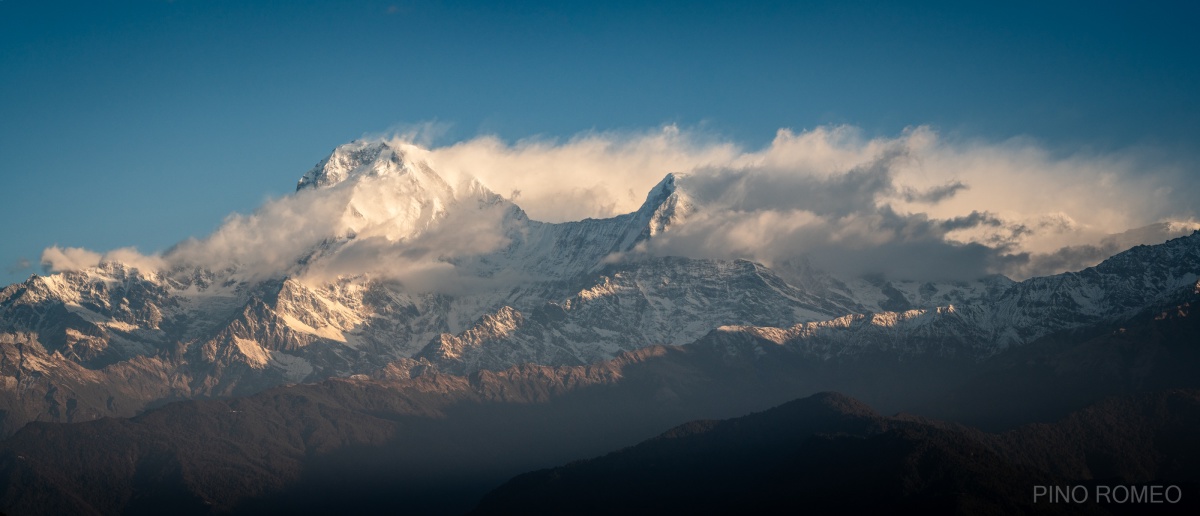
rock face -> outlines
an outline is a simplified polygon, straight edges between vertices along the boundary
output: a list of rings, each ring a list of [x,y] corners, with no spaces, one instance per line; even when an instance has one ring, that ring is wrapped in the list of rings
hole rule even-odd
[[[321,232],[304,235],[303,250],[271,271],[248,257],[215,267],[194,261],[194,241],[167,253],[161,270],[143,270],[112,261],[87,269],[36,277],[0,290],[0,433],[9,434],[29,421],[79,421],[107,415],[130,416],[151,403],[180,399],[251,394],[273,386],[377,372],[404,362],[406,369],[464,374],[522,364],[582,365],[653,345],[724,342],[731,352],[761,353],[763,344],[787,346],[822,361],[883,353],[904,357],[935,355],[980,360],[1058,332],[1120,320],[1195,286],[1200,268],[1200,234],[1129,250],[1085,271],[1016,282],[998,276],[965,283],[927,283],[831,277],[798,260],[780,264],[778,272],[757,263],[651,256],[643,252],[644,242],[687,222],[688,216],[702,209],[687,193],[687,176],[669,175],[650,191],[640,210],[616,217],[554,224],[530,220],[520,208],[469,178],[442,177],[424,160],[420,149],[357,141],[340,147],[300,179],[292,203],[303,217],[319,218]],[[429,268],[399,276],[389,274],[413,263]],[[370,265],[357,272],[348,265],[365,261]]]

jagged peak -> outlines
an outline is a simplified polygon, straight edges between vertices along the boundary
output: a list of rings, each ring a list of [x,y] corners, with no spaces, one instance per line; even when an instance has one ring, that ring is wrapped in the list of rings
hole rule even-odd
[[[380,160],[381,155],[387,154],[386,159],[391,160],[396,158],[395,153],[384,151],[390,151],[390,147],[385,143],[380,141],[372,142],[357,140],[336,147],[329,156],[321,161],[301,177],[297,185],[297,191],[309,188],[327,187],[342,182],[356,173],[362,173],[369,169]]]
[[[446,201],[456,198],[475,198],[490,200],[499,197],[475,178],[465,174],[451,174],[447,176],[441,171],[437,171],[430,161],[430,151],[413,144],[378,140],[357,140],[335,147],[333,152],[301,177],[297,184],[297,191],[331,188],[344,183],[353,182],[357,184],[369,179],[400,180],[395,185],[401,186],[408,195],[423,191]],[[370,185],[367,189],[374,189],[379,185]]]
[[[355,178],[407,176],[415,182],[431,182],[437,184],[448,185],[447,181],[433,171],[425,158],[426,150],[411,144],[391,143],[379,140],[356,140],[336,147],[330,155],[321,161],[301,177],[297,184],[297,191],[320,188],[331,187]]]
[[[696,211],[697,205],[695,201],[686,191],[686,174],[674,173],[669,173],[656,185],[651,189],[638,213],[648,217],[649,236],[653,236],[666,230],[672,225],[677,223],[687,216]]]
[[[654,211],[672,196],[679,194],[681,179],[687,176],[685,174],[677,173],[669,173],[649,191],[645,200],[639,211]]]

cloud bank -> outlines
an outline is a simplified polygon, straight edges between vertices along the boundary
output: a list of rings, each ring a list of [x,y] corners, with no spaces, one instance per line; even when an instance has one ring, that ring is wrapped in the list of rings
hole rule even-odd
[[[927,127],[912,128],[895,137],[867,138],[853,126],[825,127],[799,133],[784,129],[763,149],[748,149],[710,135],[668,127],[644,133],[592,133],[565,141],[527,140],[508,144],[489,136],[431,150],[430,158],[437,168],[471,173],[498,192],[510,192],[533,219],[556,221],[607,217],[636,210],[648,190],[667,172],[688,172],[688,190],[702,198],[708,209],[650,246],[654,252],[720,258],[749,258],[769,262],[807,254],[818,266],[845,274],[882,273],[916,277],[967,277],[996,272],[1019,278],[1082,269],[1135,244],[1160,242],[1198,229],[1193,200],[1197,191],[1185,165],[1164,161],[1137,149],[1110,154],[1082,152],[1062,156],[1024,138],[998,142],[948,140]],[[1119,243],[1111,235],[1165,221],[1174,222]]]
[[[1192,200],[1198,191],[1185,166],[1160,160],[1146,152],[1057,154],[1027,139],[993,142],[949,139],[921,126],[892,137],[867,138],[855,127],[825,127],[803,132],[780,130],[770,144],[753,150],[709,134],[669,126],[652,131],[583,134],[567,140],[529,139],[508,143],[490,135],[414,153],[452,183],[470,177],[521,206],[534,219],[554,222],[609,217],[638,209],[648,192],[668,172],[688,174],[679,184],[700,208],[683,223],[653,239],[645,250],[651,253],[716,258],[749,258],[769,264],[804,256],[817,267],[841,274],[880,273],[897,277],[959,280],[996,272],[1019,278],[1084,268],[1137,243],[1158,243],[1199,228]],[[328,277],[351,272],[389,274],[428,284],[453,283],[451,258],[491,251],[508,243],[497,230],[502,213],[494,210],[483,216],[452,219],[402,235],[386,228],[396,209],[383,204],[398,201],[373,194],[387,189],[338,186],[270,200],[251,215],[232,214],[212,236],[186,241],[160,255],[144,256],[129,248],[103,254],[78,248],[48,248],[41,259],[47,271],[69,270],[115,259],[151,268],[193,265],[267,273],[320,257]],[[340,239],[354,241],[326,257],[321,252]],[[392,145],[412,147],[412,134],[393,138]]]

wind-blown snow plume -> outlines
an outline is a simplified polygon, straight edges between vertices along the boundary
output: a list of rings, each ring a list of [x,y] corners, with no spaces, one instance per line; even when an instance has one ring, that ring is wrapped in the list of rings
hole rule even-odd
[[[268,202],[251,215],[233,214],[211,236],[184,241],[161,255],[144,256],[128,248],[103,254],[77,248],[48,247],[41,260],[48,271],[75,269],[114,259],[149,269],[196,265],[214,269],[235,268],[244,275],[301,274],[317,279],[368,272],[422,285],[454,284],[452,258],[494,251],[509,243],[500,226],[510,205],[486,190],[504,194],[536,220],[561,221],[608,217],[637,210],[650,188],[669,172],[686,173],[680,185],[701,209],[644,245],[644,252],[695,257],[748,258],[770,263],[806,254],[817,267],[844,274],[880,273],[913,278],[968,278],[998,271],[1018,278],[1085,267],[1132,244],[1158,242],[1200,228],[1190,201],[1197,188],[1183,180],[1182,170],[1135,152],[1057,156],[1029,141],[984,142],[947,140],[928,128],[915,128],[893,138],[867,138],[853,127],[827,127],[798,133],[781,129],[770,144],[756,151],[703,133],[670,127],[643,133],[589,133],[563,142],[533,139],[508,143],[489,136],[427,150],[395,137],[385,146],[405,156],[380,156],[369,141],[350,145],[370,157],[378,169],[352,171],[363,164],[345,155],[330,158],[335,170],[295,194]],[[465,213],[450,207],[471,198]]]

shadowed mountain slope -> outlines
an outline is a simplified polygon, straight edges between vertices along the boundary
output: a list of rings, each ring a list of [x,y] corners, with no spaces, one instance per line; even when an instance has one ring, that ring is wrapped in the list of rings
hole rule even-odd
[[[1053,424],[1032,425],[999,435],[911,416],[882,417],[856,400],[834,393],[819,394],[744,417],[721,421],[697,421],[682,425],[639,445],[600,457],[519,476],[487,495],[473,514],[584,514],[669,513],[708,514],[793,514],[800,511],[827,514],[860,514],[878,511],[943,514],[1121,514],[1131,509],[1128,505],[1104,503],[1051,504],[1046,496],[1035,502],[1033,486],[1101,486],[1177,485],[1177,504],[1139,505],[1134,511],[1186,514],[1199,508],[1200,447],[1189,437],[1200,422],[1200,391],[1169,391],[1106,401]]]

